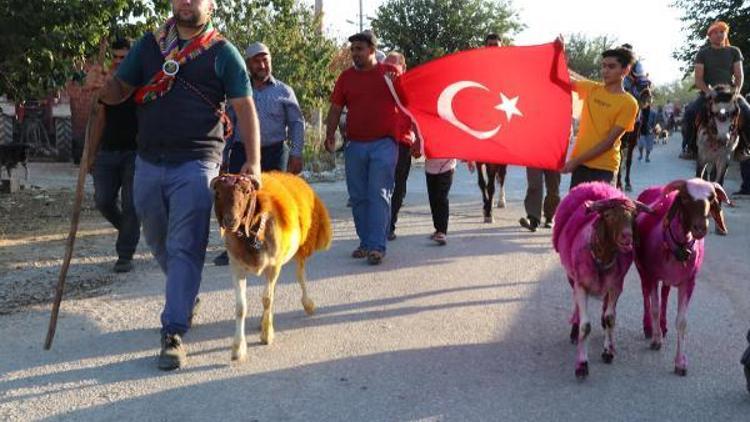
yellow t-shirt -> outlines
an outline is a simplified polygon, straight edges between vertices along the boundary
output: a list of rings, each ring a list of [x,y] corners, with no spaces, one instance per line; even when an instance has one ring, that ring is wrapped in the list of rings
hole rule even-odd
[[[638,111],[638,104],[633,96],[625,92],[616,94],[609,93],[602,83],[584,80],[574,82],[573,88],[584,101],[578,133],[571,158],[574,158],[593,148],[598,143],[604,140],[614,126],[624,128],[626,132],[633,130],[635,121]],[[615,172],[619,168],[621,137],[618,137],[611,149],[589,161],[583,163],[586,167]]]

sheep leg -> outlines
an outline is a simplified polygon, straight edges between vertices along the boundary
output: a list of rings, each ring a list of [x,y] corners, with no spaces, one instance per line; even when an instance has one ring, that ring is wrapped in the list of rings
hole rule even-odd
[[[676,320],[677,334],[677,349],[675,359],[675,373],[681,376],[686,376],[688,362],[687,357],[684,352],[685,347],[687,324],[687,320],[686,315],[692,291],[692,283],[682,283],[678,290],[678,308]]]
[[[574,294],[580,317],[580,327],[578,339],[575,373],[576,377],[580,379],[584,378],[588,376],[588,339],[591,329],[591,324],[589,318],[587,305],[588,303],[588,294],[580,284],[576,283],[574,287]]]
[[[606,307],[603,318],[603,322],[605,333],[604,350],[602,354],[602,358],[605,363],[610,363],[613,361],[615,354],[614,331],[616,316],[616,306],[619,296],[619,292],[614,291],[610,291],[607,296]]]
[[[307,292],[306,283],[305,264],[305,260],[301,258],[297,258],[297,268],[296,273],[298,282],[300,285],[302,292],[302,299],[301,299],[303,307],[307,315],[313,315],[315,311],[315,306],[314,302],[310,299]]]
[[[668,299],[670,291],[670,286],[662,283],[661,292],[661,302],[660,325],[662,333],[662,337],[665,338],[668,331],[667,326],[667,313]]]
[[[247,310],[246,287],[246,271],[234,262],[230,254],[230,261],[235,291],[235,297],[236,301],[235,310],[236,327],[235,334],[232,346],[231,360],[241,362],[247,360],[247,343],[245,335],[245,322]]]
[[[261,329],[260,340],[262,344],[271,345],[274,339],[273,316],[273,302],[275,290],[275,286],[280,273],[280,266],[272,266],[267,268],[265,272],[266,274],[267,284],[262,301],[264,310],[261,322]]]
[[[577,344],[578,341],[580,322],[579,310],[574,295],[573,300],[573,311],[570,320],[571,327],[570,336],[570,340],[572,344]],[[569,276],[568,280],[572,287],[574,287],[574,282]]]
[[[652,284],[650,293],[651,301],[651,321],[653,332],[650,348],[653,350],[660,350],[662,345],[662,333],[661,326],[659,322],[660,314],[660,308],[658,282]]]
[[[641,284],[644,308],[643,313],[643,329],[644,335],[646,339],[651,339],[653,335],[653,330],[651,322],[651,311],[652,307],[650,294],[652,283],[648,281],[643,280],[643,275],[641,275],[642,279],[642,283]]]

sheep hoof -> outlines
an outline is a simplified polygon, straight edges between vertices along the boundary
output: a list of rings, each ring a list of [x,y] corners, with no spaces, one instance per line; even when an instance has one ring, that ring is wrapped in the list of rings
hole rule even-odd
[[[570,337],[571,344],[577,344],[578,340],[579,332],[579,325],[577,324],[572,324],[571,328]]]
[[[583,337],[584,339],[588,337],[591,331],[591,324],[589,323],[587,323],[583,325]]]
[[[662,346],[661,342],[655,342],[655,341],[650,344],[650,349],[656,351],[660,350]]]
[[[651,339],[653,335],[653,329],[650,327],[644,327],[643,330],[645,339]]]
[[[245,343],[243,346],[236,346],[234,344],[232,348],[231,359],[233,362],[242,363],[247,361],[247,347]]]
[[[586,378],[589,375],[588,362],[582,362],[576,365],[575,375],[577,379],[582,380]]]
[[[687,375],[687,368],[681,368],[676,366],[674,372],[679,376],[683,377]]]
[[[312,316],[315,312],[315,306],[314,302],[310,299],[308,298],[304,298],[306,299],[302,299],[302,304],[305,311],[307,315]]]
[[[612,352],[605,350],[602,354],[602,358],[604,363],[606,364],[610,364],[612,363],[614,358],[614,354]]]

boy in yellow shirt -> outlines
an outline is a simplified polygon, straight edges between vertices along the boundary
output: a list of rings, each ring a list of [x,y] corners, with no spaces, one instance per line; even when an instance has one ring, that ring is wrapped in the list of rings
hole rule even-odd
[[[572,173],[570,189],[584,182],[599,181],[611,184],[620,165],[620,151],[621,137],[625,132],[633,130],[638,108],[637,101],[623,89],[623,80],[629,73],[634,60],[632,51],[622,48],[603,51],[601,66],[603,83],[587,80],[571,71],[572,87],[584,102],[579,129],[571,156],[562,169],[561,173]]]

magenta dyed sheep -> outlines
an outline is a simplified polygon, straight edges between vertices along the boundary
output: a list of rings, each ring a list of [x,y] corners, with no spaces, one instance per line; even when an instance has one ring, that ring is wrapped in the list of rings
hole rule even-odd
[[[616,303],[622,291],[624,278],[633,261],[633,226],[636,213],[649,209],[645,205],[632,200],[610,185],[596,182],[578,185],[564,198],[556,212],[553,236],[553,243],[573,289],[574,309],[571,319],[571,341],[578,343],[575,371],[576,377],[585,378],[588,374],[588,360],[587,343],[591,328],[587,305],[589,296],[604,297],[602,324],[606,331],[602,357],[605,363],[611,363],[614,358],[615,350],[613,336]]]
[[[687,324],[686,312],[704,256],[704,238],[707,233],[709,213],[714,218],[720,231],[727,232],[721,208],[721,202],[729,203],[726,193],[719,184],[695,179],[673,181],[665,186],[651,187],[640,194],[638,199],[654,208],[654,214],[637,216],[636,223],[638,239],[635,260],[641,280],[644,303],[643,326],[645,337],[651,339],[651,350],[661,349],[663,335],[667,332],[666,309],[670,286],[677,286],[679,294],[676,323],[677,329],[677,350],[675,360],[675,373],[683,376],[687,374],[687,358],[684,352],[684,347]],[[658,292],[661,281],[661,304]]]

